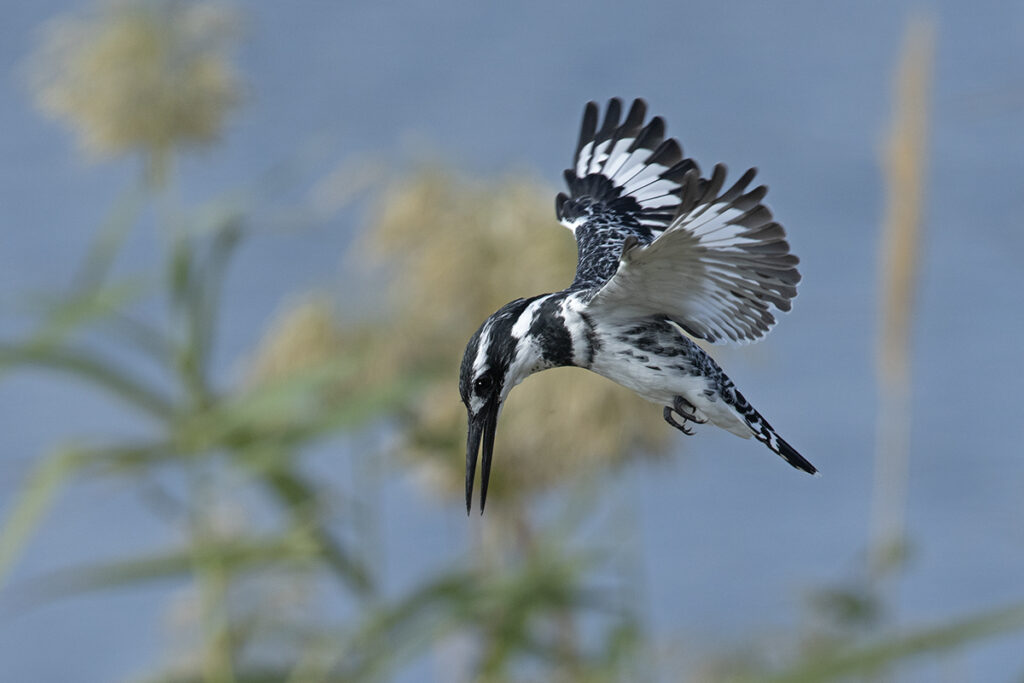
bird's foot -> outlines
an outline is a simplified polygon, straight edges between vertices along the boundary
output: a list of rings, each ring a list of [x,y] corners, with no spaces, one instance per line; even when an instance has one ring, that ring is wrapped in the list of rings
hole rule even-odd
[[[699,424],[704,424],[708,420],[697,418],[695,411],[695,406],[681,396],[674,397],[674,411],[678,414],[686,421],[690,421]]]
[[[677,422],[673,416],[673,408],[666,406],[663,411],[663,416],[666,422],[675,428],[687,435],[690,436],[694,435],[694,431],[686,426],[686,419],[684,418],[682,423]]]

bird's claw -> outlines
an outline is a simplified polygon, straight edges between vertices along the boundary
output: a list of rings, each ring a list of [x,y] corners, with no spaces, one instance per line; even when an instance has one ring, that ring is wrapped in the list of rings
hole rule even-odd
[[[687,435],[690,436],[694,435],[694,431],[686,426],[686,419],[684,418],[683,423],[680,423],[675,420],[673,416],[673,408],[666,406],[663,411],[663,415],[666,422],[675,428]]]
[[[697,418],[695,411],[695,406],[681,396],[674,397],[674,411],[682,417],[686,421],[690,421],[699,424],[704,424],[708,420]]]
[[[696,409],[694,405],[679,395],[674,398],[672,407],[667,406],[664,408],[663,415],[666,422],[686,435],[691,436],[695,433],[693,429],[687,427],[687,422],[692,422],[696,424],[704,424],[708,420],[698,418],[696,414]],[[682,419],[681,423],[676,420],[673,413],[677,414]]]

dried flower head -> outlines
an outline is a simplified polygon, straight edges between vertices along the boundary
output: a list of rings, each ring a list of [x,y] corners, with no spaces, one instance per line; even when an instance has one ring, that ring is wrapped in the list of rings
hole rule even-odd
[[[331,303],[322,296],[309,296],[293,304],[286,306],[274,319],[247,364],[247,383],[253,385],[283,380],[299,372],[311,369],[336,357],[344,347],[343,335],[335,318]]]
[[[226,114],[239,101],[239,79],[227,56],[237,24],[237,16],[222,6],[196,0],[111,0],[85,15],[58,17],[48,26],[32,63],[32,75],[37,104],[44,112],[74,128],[84,149],[97,156],[111,156],[140,150],[152,165],[162,165],[173,147],[209,143],[221,131]]]
[[[408,441],[405,450],[425,467],[428,480],[445,493],[458,494],[463,481],[466,415],[457,393],[458,362],[468,337],[485,318],[512,298],[562,289],[572,279],[576,258],[575,244],[570,234],[554,222],[549,190],[524,179],[507,178],[492,182],[469,182],[437,168],[426,169],[387,192],[377,222],[368,229],[363,253],[376,254],[378,263],[390,268],[393,315],[381,330],[376,342],[382,367],[399,367],[436,378],[409,408]],[[534,492],[578,474],[620,462],[634,454],[658,451],[666,445],[669,432],[660,421],[660,412],[626,390],[583,370],[568,368],[541,372],[516,389],[506,404],[498,431],[491,497],[496,500],[523,492]]]

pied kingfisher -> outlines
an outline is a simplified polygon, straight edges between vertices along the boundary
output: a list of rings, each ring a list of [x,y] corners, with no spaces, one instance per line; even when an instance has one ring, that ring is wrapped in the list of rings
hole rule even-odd
[[[665,123],[656,116],[645,125],[646,103],[637,98],[621,124],[622,101],[612,98],[599,128],[597,104],[586,104],[573,167],[564,172],[569,191],[556,196],[556,217],[574,234],[579,252],[574,282],[565,290],[510,302],[486,320],[469,341],[461,364],[460,391],[469,419],[466,464],[466,505],[469,512],[478,454],[482,443],[481,513],[485,505],[497,419],[510,390],[531,374],[551,367],[576,366],[589,369],[664,407],[664,420],[687,435],[693,434],[687,423],[711,423],[744,438],[755,437],[794,467],[814,475],[816,468],[787,443],[747,401],[713,359],[687,335],[709,342],[748,342],[760,338],[776,323],[771,309],[789,311],[800,276],[782,229],[763,202],[767,187],[747,189],[757,171],[750,169],[724,192],[725,166],[717,164],[708,179],[702,178],[697,164],[684,156],[676,139],[664,139]]]

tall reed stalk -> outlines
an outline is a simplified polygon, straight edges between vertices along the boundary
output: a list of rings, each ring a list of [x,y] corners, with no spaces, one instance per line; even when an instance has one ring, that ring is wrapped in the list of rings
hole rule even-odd
[[[920,248],[924,179],[927,161],[928,106],[934,46],[934,27],[931,21],[918,18],[907,29],[900,63],[893,86],[894,102],[891,126],[882,157],[887,189],[886,211],[880,243],[880,319],[877,350],[878,406],[875,478],[872,516],[871,573],[876,576],[900,556],[904,543],[905,511],[908,484],[911,420],[911,365],[910,350],[918,256]]]

